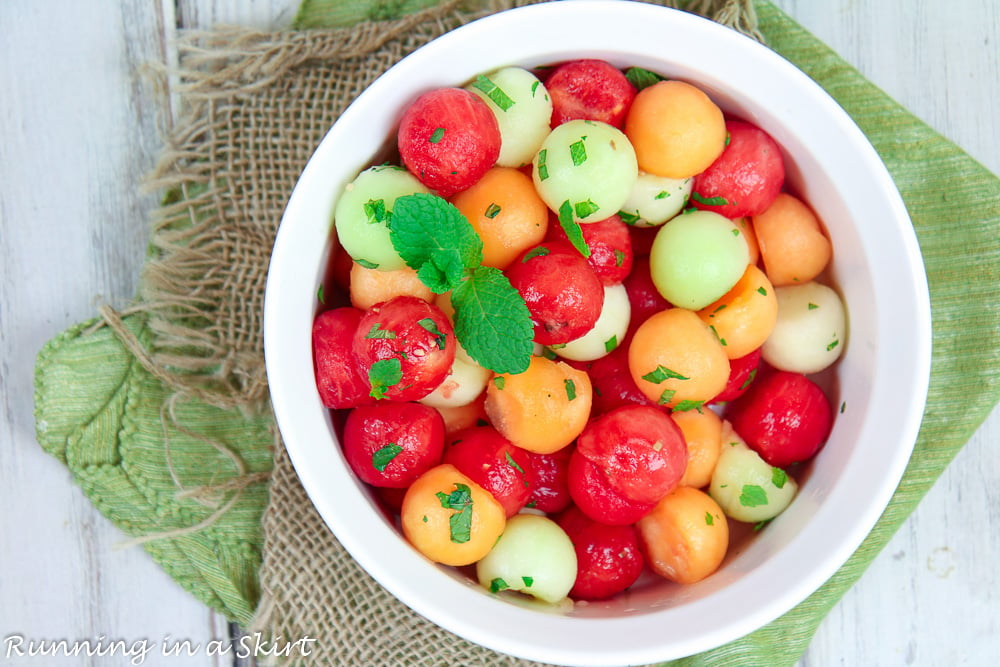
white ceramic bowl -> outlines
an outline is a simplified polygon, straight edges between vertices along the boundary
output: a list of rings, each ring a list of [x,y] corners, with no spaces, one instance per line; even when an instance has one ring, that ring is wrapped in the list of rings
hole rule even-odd
[[[332,127],[303,172],[289,202],[277,236],[268,277],[264,323],[265,352],[273,406],[285,444],[305,488],[326,523],[356,560],[397,598],[442,627],[492,649],[530,659],[566,665],[620,665],[660,661],[690,655],[739,638],[783,614],[813,592],[845,562],[874,525],[892,495],[912,451],[924,405],[930,365],[930,307],[921,256],[907,212],[890,177],[871,145],[844,111],[807,76],[772,51],[728,29],[692,15],[651,5],[614,0],[582,0],[529,6],[495,15],[450,32],[404,59],[371,85]],[[835,406],[843,406],[827,445],[815,460],[795,502],[758,535],[730,554],[719,571],[699,584],[680,586],[652,577],[612,601],[579,605],[569,612],[547,612],[505,602],[449,568],[433,565],[408,545],[348,469],[313,383],[310,330],[330,245],[335,197],[393,132],[405,103],[431,88],[464,84],[476,75],[506,65],[536,66],[579,57],[603,58],[619,66],[639,66],[700,85],[723,109],[764,127],[784,148],[789,186],[811,204],[825,224],[835,248],[831,276],[849,308],[850,340],[831,385]]]

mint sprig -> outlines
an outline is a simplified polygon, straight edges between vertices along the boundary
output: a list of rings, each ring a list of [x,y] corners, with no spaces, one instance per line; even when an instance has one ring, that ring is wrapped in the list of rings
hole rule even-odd
[[[421,281],[436,294],[452,291],[451,301],[454,308],[455,335],[465,350],[479,365],[499,373],[520,373],[527,369],[533,349],[533,328],[525,302],[503,273],[495,268],[483,266],[483,243],[473,227],[457,208],[439,196],[423,193],[401,196],[394,203],[389,239],[406,264],[416,270]]]
[[[456,336],[467,353],[481,365],[497,373],[518,374],[528,369],[533,348],[532,343],[534,332],[527,306],[521,296],[498,268],[480,266],[476,269],[453,290],[451,298],[455,313],[454,326]]]
[[[437,293],[442,293],[454,288],[464,275],[465,270],[479,266],[483,260],[483,243],[473,228],[458,209],[441,197],[424,193],[416,193],[397,198],[393,207],[393,217],[390,229],[390,239],[394,247],[406,264],[416,270],[427,286]],[[428,262],[433,268],[423,269]]]

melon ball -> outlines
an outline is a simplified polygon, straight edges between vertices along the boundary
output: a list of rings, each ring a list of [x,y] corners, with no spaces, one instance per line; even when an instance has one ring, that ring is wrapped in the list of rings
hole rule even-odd
[[[707,211],[693,211],[674,218],[663,225],[656,234],[650,253],[650,266],[652,281],[662,296],[675,306],[695,310],[702,309],[727,293],[742,277],[749,262],[749,247],[744,235],[732,221],[718,214]]]
[[[814,281],[801,284],[775,288],[778,309],[775,327],[761,349],[764,360],[779,370],[807,374],[816,373],[830,366],[841,356],[846,344],[847,324],[845,307],[839,295],[832,288]]]

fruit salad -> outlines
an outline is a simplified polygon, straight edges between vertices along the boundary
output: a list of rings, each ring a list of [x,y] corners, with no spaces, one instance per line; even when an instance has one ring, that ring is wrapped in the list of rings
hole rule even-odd
[[[467,568],[491,594],[529,596],[546,603],[604,599],[624,593],[645,573],[687,585],[711,576],[725,560],[736,532],[763,528],[794,500],[802,472],[828,439],[835,417],[831,395],[820,380],[847,346],[846,307],[826,273],[833,251],[820,218],[786,183],[782,149],[762,127],[724,112],[697,83],[594,59],[579,59],[538,68],[503,67],[457,86],[426,91],[402,110],[391,159],[365,168],[338,194],[334,215],[337,243],[312,330],[316,383],[323,404],[341,416],[339,439],[346,462],[384,506],[410,544],[434,563]]]

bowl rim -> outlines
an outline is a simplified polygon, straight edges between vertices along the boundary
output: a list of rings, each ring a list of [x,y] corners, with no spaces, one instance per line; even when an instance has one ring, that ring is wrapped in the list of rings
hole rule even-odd
[[[504,653],[555,664],[596,665],[649,663],[683,657],[722,645],[762,627],[804,600],[840,568],[868,535],[891,498],[909,460],[922,418],[930,372],[931,324],[928,288],[916,235],[896,186],[874,148],[847,113],[815,82],[777,53],[734,31],[706,19],[666,7],[622,0],[576,0],[530,5],[493,14],[454,29],[411,53],[385,72],[346,109],[315,150],[295,186],[277,232],[265,289],[264,350],[273,411],[291,460],[307,494],[328,527],[357,562],[398,599],[438,625],[479,644]],[[316,228],[303,238],[303,221],[324,216],[328,234],[333,202],[330,181],[323,173],[335,163],[328,148],[371,114],[371,101],[400,88],[407,78],[436,60],[439,51],[506,38],[512,54],[486,68],[479,65],[488,55],[471,51],[468,59],[455,59],[424,84],[451,85],[508,63],[553,62],[572,56],[628,58],[649,47],[667,25],[682,44],[707,58],[723,58],[736,76],[764,66],[788,89],[790,98],[828,116],[842,138],[849,143],[856,167],[872,180],[867,186],[881,193],[880,220],[900,245],[884,250],[905,268],[897,282],[909,288],[884,306],[909,323],[914,332],[907,345],[885,347],[886,366],[914,390],[904,397],[897,396],[887,405],[896,420],[891,448],[880,463],[881,474],[864,477],[861,486],[872,493],[853,523],[835,522],[831,529],[807,531],[824,546],[822,559],[809,564],[790,561],[786,547],[766,562],[768,573],[787,583],[766,600],[754,600],[755,608],[719,612],[716,593],[686,604],[683,619],[673,607],[612,619],[540,614],[484,594],[478,586],[460,580],[416,554],[388,522],[373,520],[376,510],[359,482],[350,475],[339,452],[315,442],[316,431],[332,427],[313,385],[302,387],[303,376],[313,379],[308,327],[288,326],[315,311],[315,294],[299,288],[317,278]],[[752,573],[721,590],[725,599],[750,593]],[[603,25],[604,34],[587,39],[565,33],[567,26]],[[485,614],[494,628],[518,627],[522,634],[498,633],[469,620],[477,613]],[[601,633],[627,638],[627,646],[604,647],[596,638],[599,623]],[[628,26],[631,30],[625,44],[612,40],[604,33]],[[692,622],[701,609],[714,614],[713,625]],[[542,48],[526,40],[544,35],[556,44]],[[667,645],[662,638],[664,624],[678,628]],[[425,595],[429,589],[453,604],[445,607]],[[718,54],[705,53],[704,43],[718,44]],[[363,165],[361,160],[350,168],[355,174]],[[469,73],[457,79],[454,71]]]

